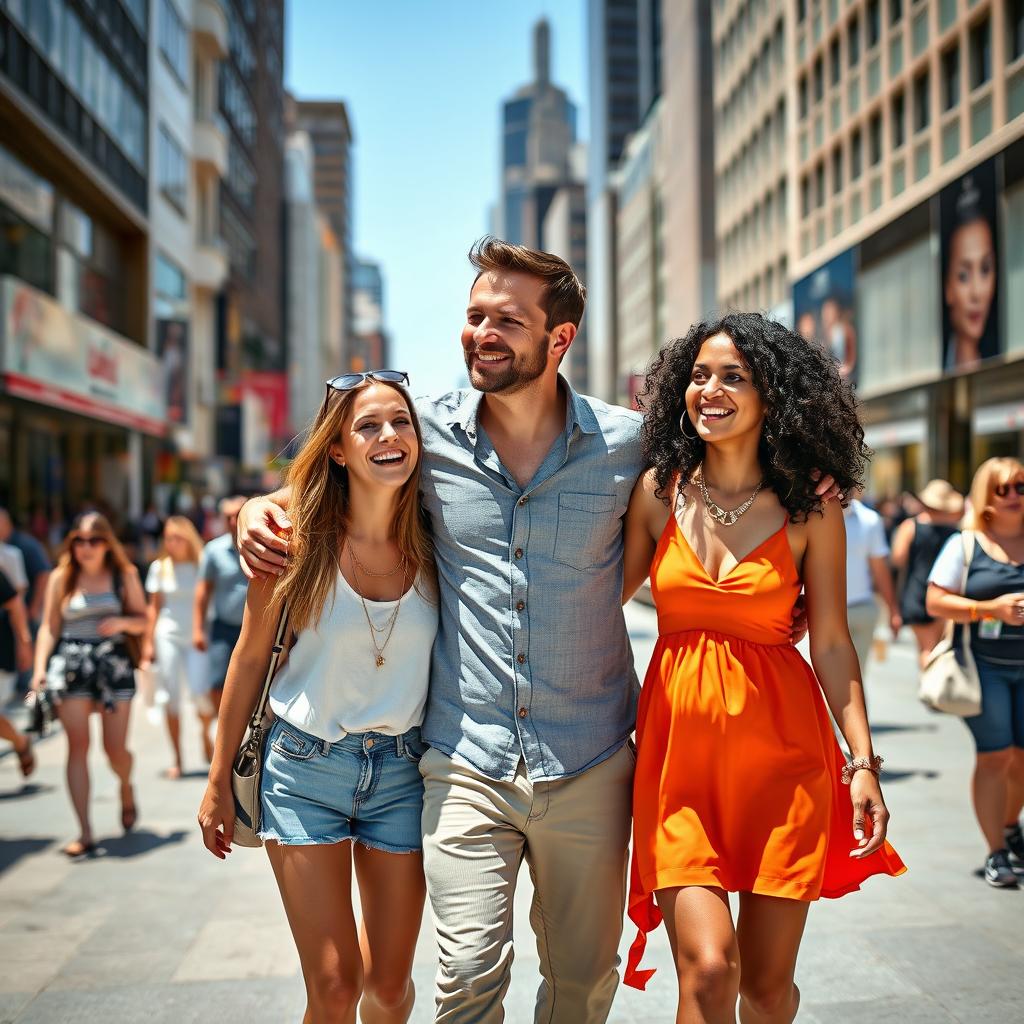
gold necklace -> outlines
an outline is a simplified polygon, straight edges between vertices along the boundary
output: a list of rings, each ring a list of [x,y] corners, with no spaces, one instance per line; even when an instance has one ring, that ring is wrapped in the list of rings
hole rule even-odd
[[[385,663],[384,653],[393,633],[401,607],[402,597],[399,598],[393,611],[382,627],[377,627],[373,622],[365,599],[359,588],[354,588],[359,598],[370,631],[371,641],[375,651],[375,664],[378,669],[382,668]],[[353,575],[357,583],[359,582],[356,568],[357,562],[350,544],[349,551],[353,567]],[[405,560],[403,555],[403,579],[402,596],[407,588],[407,574],[405,570]],[[377,644],[377,632],[386,633],[382,644]]]
[[[400,570],[404,571],[406,564],[406,555],[403,553],[397,565],[391,570],[384,572],[375,572],[367,569],[355,554],[352,540],[349,537],[348,542],[349,553],[351,557],[360,570],[367,576],[378,578],[386,578],[394,575]]]
[[[724,526],[734,525],[738,520],[751,506],[764,485],[763,477],[751,494],[739,507],[729,510],[724,509],[711,498],[703,474],[701,466],[694,477],[708,514],[716,521]]]

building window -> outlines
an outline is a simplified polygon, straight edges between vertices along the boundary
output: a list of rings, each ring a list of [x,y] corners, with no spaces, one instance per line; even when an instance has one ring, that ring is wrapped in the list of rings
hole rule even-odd
[[[832,155],[832,184],[833,194],[837,194],[842,190],[843,184],[843,174],[842,151],[841,147],[836,147]]]
[[[187,208],[187,160],[183,149],[167,128],[161,124],[158,135],[157,170],[157,185],[164,197],[184,215]]]
[[[823,162],[819,162],[815,174],[815,202],[816,208],[820,208],[824,205],[825,199],[825,167]]]
[[[813,67],[813,90],[814,102],[817,103],[822,100],[824,91],[824,83],[823,64],[820,56],[815,61]]]
[[[990,23],[987,18],[971,29],[969,42],[971,63],[970,69],[971,77],[971,89],[976,89],[988,82],[991,77],[991,42]]]
[[[802,214],[805,218],[810,214],[812,205],[811,200],[811,182],[809,176],[803,176],[801,183],[801,206]]]
[[[869,0],[866,13],[867,37],[867,47],[870,51],[879,41],[880,37],[880,7],[879,0]]]
[[[903,9],[902,0],[889,0],[889,21],[890,25],[894,25],[898,23],[902,17]]]
[[[1009,55],[1011,62],[1024,55],[1024,0],[1010,0],[1007,13],[1007,17],[1009,33]]]
[[[942,55],[943,92],[943,110],[951,110],[958,105],[960,100],[960,72],[959,45],[956,44]]]
[[[798,102],[799,116],[801,120],[806,119],[808,112],[808,83],[806,75],[802,75],[799,81],[798,88]]]
[[[851,142],[850,175],[851,181],[857,181],[860,177],[862,172],[863,158],[863,142],[861,129],[857,128],[853,133],[851,137]]]
[[[838,36],[830,43],[830,55],[829,59],[830,69],[830,80],[833,87],[838,86],[841,74],[840,42]]]
[[[924,131],[930,125],[930,85],[928,72],[926,71],[915,79],[913,86],[914,102],[914,133]]]
[[[871,166],[876,166],[881,162],[882,154],[882,119],[880,113],[876,113],[872,117],[869,123],[869,161]]]
[[[159,25],[159,45],[161,53],[180,82],[184,84],[188,82],[189,48],[189,35],[188,30],[175,5],[173,0],[160,0]]]
[[[903,91],[899,90],[893,94],[891,105],[891,131],[892,149],[897,150],[902,146],[905,140],[905,99]]]
[[[156,296],[154,304],[154,312],[157,318],[165,319],[187,314],[187,283],[185,275],[181,268],[161,252],[157,252],[155,264],[154,281]]]
[[[854,16],[850,21],[848,26],[847,41],[848,64],[851,68],[856,67],[859,62],[860,56],[860,24],[858,16]]]
[[[806,0],[796,0],[796,14],[797,24],[801,23],[806,19],[807,9]]]
[[[122,253],[115,235],[84,212],[65,200],[59,207],[58,299],[62,304],[122,333],[125,267]]]

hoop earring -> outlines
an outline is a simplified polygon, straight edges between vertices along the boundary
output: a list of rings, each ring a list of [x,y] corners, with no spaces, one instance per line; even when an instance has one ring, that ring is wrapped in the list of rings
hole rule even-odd
[[[693,427],[693,433],[688,433],[684,425],[684,424],[688,423],[692,424],[685,409],[680,418],[679,423],[680,430],[685,439],[692,440],[699,440],[700,436],[695,427]]]

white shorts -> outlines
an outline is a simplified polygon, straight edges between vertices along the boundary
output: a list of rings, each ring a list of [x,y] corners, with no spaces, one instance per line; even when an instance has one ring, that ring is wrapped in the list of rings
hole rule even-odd
[[[165,705],[168,712],[174,715],[180,714],[181,696],[186,687],[192,695],[199,711],[205,714],[212,713],[212,705],[208,698],[209,688],[205,653],[197,650],[185,636],[178,632],[163,632],[158,626],[154,639],[156,660],[154,667],[158,679],[157,702]]]

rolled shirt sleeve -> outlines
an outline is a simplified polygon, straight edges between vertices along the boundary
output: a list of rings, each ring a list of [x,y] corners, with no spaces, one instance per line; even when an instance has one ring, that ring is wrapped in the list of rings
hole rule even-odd
[[[964,565],[964,556],[962,534],[956,533],[948,538],[936,559],[928,578],[928,583],[933,583],[947,591],[958,594],[962,593],[962,584]]]

